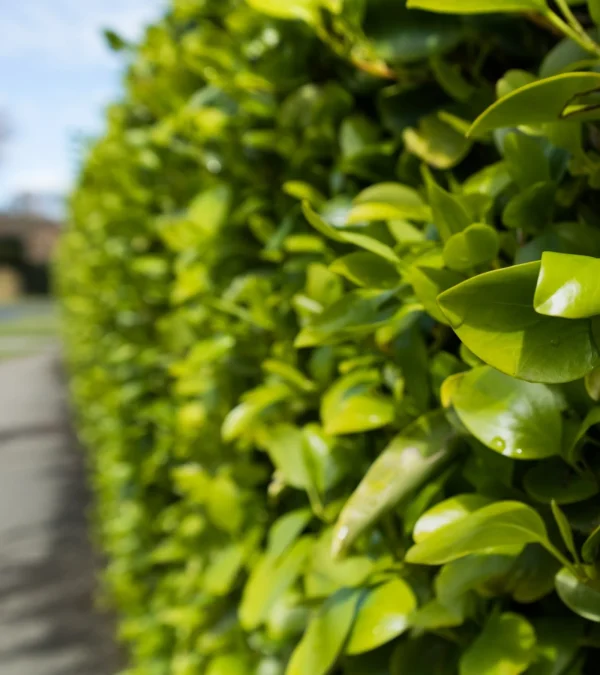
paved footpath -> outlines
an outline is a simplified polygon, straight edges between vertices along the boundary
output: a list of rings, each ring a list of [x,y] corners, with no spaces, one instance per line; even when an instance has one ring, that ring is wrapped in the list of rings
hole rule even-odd
[[[85,487],[81,452],[77,447],[68,423],[64,384],[59,358],[54,351],[39,356],[16,359],[0,363],[0,675],[114,675],[119,671],[117,650],[113,643],[111,622],[94,608],[96,560],[88,540],[86,518],[88,497]]]

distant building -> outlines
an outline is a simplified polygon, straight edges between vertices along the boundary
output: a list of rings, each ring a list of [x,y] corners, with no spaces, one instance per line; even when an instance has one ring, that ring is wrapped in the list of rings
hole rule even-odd
[[[49,269],[51,260],[61,229],[58,222],[33,214],[32,213],[0,213],[0,301],[22,294],[47,294],[50,288]]]

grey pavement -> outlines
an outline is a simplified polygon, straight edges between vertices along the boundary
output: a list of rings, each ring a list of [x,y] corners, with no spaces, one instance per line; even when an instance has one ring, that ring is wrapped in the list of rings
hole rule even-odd
[[[36,356],[0,362],[0,675],[115,675],[119,670],[119,654],[112,638],[113,628],[112,621],[95,607],[97,559],[89,542],[86,511],[88,503],[83,466],[83,456],[74,439],[67,414],[63,376],[57,351],[50,351]]]

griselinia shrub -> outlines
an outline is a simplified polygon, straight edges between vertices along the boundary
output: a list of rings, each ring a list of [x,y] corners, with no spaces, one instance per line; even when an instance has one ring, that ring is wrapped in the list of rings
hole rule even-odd
[[[96,496],[95,527],[106,557],[105,589],[120,617],[119,636],[129,651],[129,675],[596,675],[600,612],[600,432],[600,169],[600,2],[594,0],[281,0],[177,0],[136,48],[109,32],[110,43],[129,61],[123,98],[107,111],[107,132],[89,151],[75,192],[57,266],[73,395]]]

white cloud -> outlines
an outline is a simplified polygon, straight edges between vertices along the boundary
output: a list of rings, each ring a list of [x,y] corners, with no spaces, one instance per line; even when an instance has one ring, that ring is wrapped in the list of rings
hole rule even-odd
[[[92,65],[103,65],[114,59],[107,50],[100,30],[108,27],[113,28],[128,39],[136,39],[140,37],[143,26],[158,16],[164,4],[162,0],[27,0],[19,2],[6,3],[0,14],[0,59],[29,58],[51,60],[53,65],[74,68]]]

